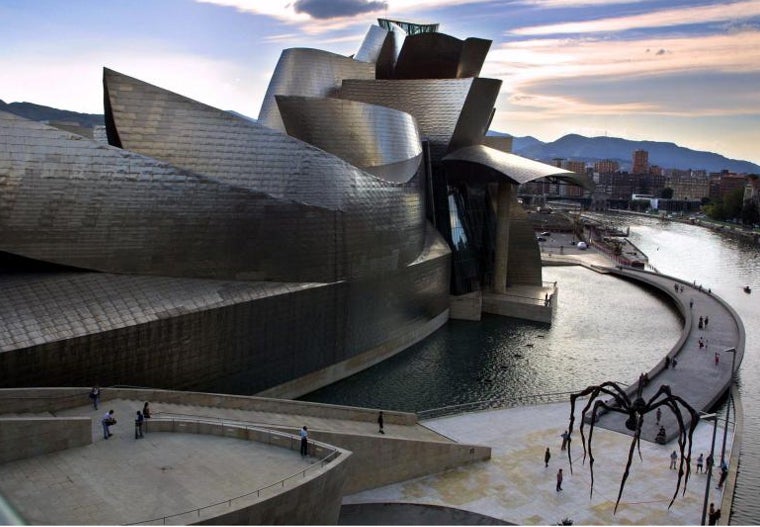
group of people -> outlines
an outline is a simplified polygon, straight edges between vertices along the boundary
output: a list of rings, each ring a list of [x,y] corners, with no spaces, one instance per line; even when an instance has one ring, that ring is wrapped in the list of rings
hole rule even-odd
[[[151,414],[150,403],[146,400],[142,410],[136,410],[135,427],[135,439],[139,439],[144,437],[143,427],[146,419],[151,419]],[[101,419],[101,423],[103,430],[104,439],[108,439],[114,434],[110,431],[110,427],[116,424],[115,410],[111,409],[105,413]],[[89,393],[89,397],[92,401],[94,409],[97,410],[99,405],[101,392],[100,388],[96,384]]]

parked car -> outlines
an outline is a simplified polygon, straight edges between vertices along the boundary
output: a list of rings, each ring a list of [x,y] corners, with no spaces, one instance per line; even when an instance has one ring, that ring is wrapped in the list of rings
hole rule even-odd
[[[581,250],[585,250],[588,249],[588,244],[587,246],[586,242],[581,241],[577,243],[577,248]]]
[[[536,238],[538,242],[545,242],[546,240],[546,238],[542,236],[539,236]]]
[[[541,233],[540,236],[544,237],[548,237],[551,236],[551,232],[547,231],[545,231]]]

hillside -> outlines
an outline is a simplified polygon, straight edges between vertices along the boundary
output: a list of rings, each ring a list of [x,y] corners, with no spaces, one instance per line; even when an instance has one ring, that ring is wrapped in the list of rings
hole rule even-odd
[[[15,102],[8,104],[0,99],[0,111],[4,111],[10,113],[35,121],[57,121],[77,123],[84,128],[91,128],[95,126],[104,124],[104,116],[101,114],[88,114],[58,109],[26,102]]]
[[[545,143],[531,136],[513,138],[513,152],[527,158],[548,162],[556,158],[590,162],[608,159],[617,161],[623,170],[630,170],[634,150],[646,150],[649,154],[649,164],[667,168],[705,170],[712,172],[727,170],[738,173],[749,173],[760,174],[760,166],[747,161],[730,159],[717,153],[694,150],[668,142],[644,141],[636,141],[606,136],[590,138],[576,134],[568,134],[552,142]]]

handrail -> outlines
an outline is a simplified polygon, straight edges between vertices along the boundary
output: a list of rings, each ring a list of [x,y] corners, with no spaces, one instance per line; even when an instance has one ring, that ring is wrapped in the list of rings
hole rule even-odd
[[[262,492],[277,486],[284,487],[286,482],[300,476],[304,479],[308,472],[316,468],[321,469],[340,455],[340,450],[320,442],[313,442],[321,445],[329,450],[328,454],[314,463],[303,469],[284,477],[277,481],[243,494],[201,507],[191,509],[181,512],[132,523],[125,525],[141,525],[160,521],[166,526],[166,520],[172,518],[194,513],[200,518],[201,511],[227,503],[228,507],[232,506],[233,501],[253,496],[260,497]],[[246,425],[240,421],[236,421],[237,425],[228,422],[228,426],[235,426],[248,430],[253,430],[267,434],[269,439],[273,436],[283,437],[291,440],[288,449],[296,450],[295,444],[300,446],[300,438],[294,435]],[[185,423],[190,422],[219,424],[225,426],[223,419],[219,418],[213,418],[176,419],[155,416],[150,421],[181,422]]]
[[[481,410],[487,410],[512,407],[516,406],[534,404],[543,404],[559,402],[578,391],[565,391],[563,392],[555,392],[500,398],[446,406],[438,408],[416,411],[418,420],[427,420],[447,416],[456,415]],[[617,383],[622,386],[627,386],[625,383],[619,382]]]

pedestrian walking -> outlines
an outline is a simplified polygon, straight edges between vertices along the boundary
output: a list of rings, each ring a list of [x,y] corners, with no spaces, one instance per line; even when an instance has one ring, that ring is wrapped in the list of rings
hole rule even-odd
[[[150,419],[151,417],[151,411],[148,400],[144,404],[142,412],[144,419]]]
[[[91,399],[93,404],[94,410],[98,410],[98,407],[100,399],[100,389],[98,385],[95,385],[91,390],[89,394],[89,398]]]
[[[669,369],[671,361],[670,356],[666,356],[665,363],[665,369]]]
[[[678,362],[676,358],[674,356],[671,361],[671,365],[672,369],[675,369],[677,365]]]
[[[689,305],[690,309],[690,311],[693,307],[693,299],[690,299]]]
[[[700,350],[704,348],[704,341],[702,337],[700,337],[698,341],[698,346]]]
[[[545,463],[545,467],[548,467],[548,464],[551,457],[551,455],[549,447],[547,447],[545,451],[544,458]]]
[[[562,441],[561,445],[561,449],[562,451],[566,450],[569,440],[569,435],[568,430],[565,430],[561,435]]]
[[[678,456],[675,450],[673,450],[670,456],[670,469],[676,469],[676,464]]]
[[[662,413],[660,408],[658,406],[656,413],[656,421],[657,425],[659,425],[661,420]]]
[[[698,329],[703,329],[703,318],[704,317],[700,316],[698,322]]]
[[[706,459],[706,467],[709,473],[711,471],[714,463],[714,459],[712,454],[709,454]]]
[[[379,428],[379,433],[381,434],[385,434],[384,429],[384,420],[383,413],[381,410],[378,415],[377,421]]]
[[[135,428],[135,439],[143,438],[143,430],[144,416],[140,410],[136,411]]]
[[[114,410],[112,409],[105,413],[101,420],[102,428],[103,426],[104,439],[108,439],[113,435],[110,431],[110,426],[115,425],[117,421],[114,416]]]
[[[680,286],[680,293],[683,293],[684,289],[684,287],[682,283]]]
[[[721,473],[717,487],[718,489],[722,489],[724,483],[727,478],[728,474],[728,468],[724,460],[721,464]]]
[[[709,507],[708,516],[708,525],[716,525],[715,510],[714,505],[715,504],[711,502]]]
[[[556,491],[558,492],[562,490],[563,474],[563,470],[560,468],[557,473],[556,478]]]
[[[300,452],[302,457],[308,455],[308,428],[304,425],[300,431],[300,436],[301,440],[300,447]]]
[[[707,316],[705,316],[704,321],[704,328],[706,331],[709,321],[709,317]]]
[[[714,354],[714,363],[716,367],[719,365],[719,361],[720,357],[719,352],[716,351]]]
[[[697,459],[696,470],[697,473],[703,472],[703,466],[704,458],[703,453],[700,453],[700,454]]]

